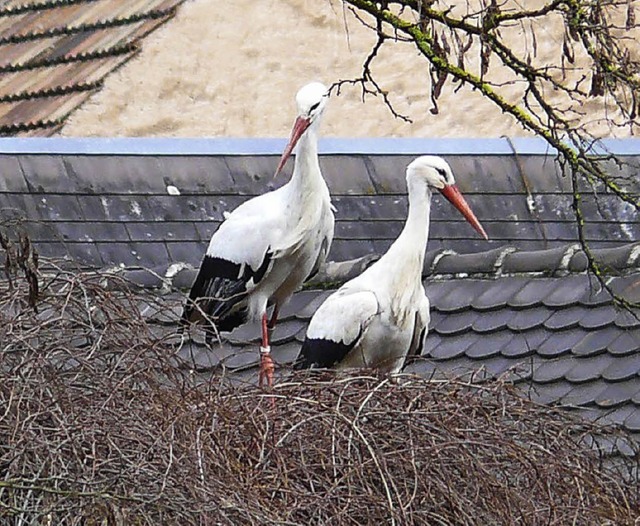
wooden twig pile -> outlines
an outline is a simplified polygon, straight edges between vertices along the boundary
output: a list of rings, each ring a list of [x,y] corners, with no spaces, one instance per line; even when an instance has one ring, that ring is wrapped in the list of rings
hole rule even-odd
[[[24,280],[0,281],[0,524],[63,524],[424,524],[442,525],[541,524],[633,524],[640,512],[639,486],[621,480],[587,445],[589,437],[616,432],[574,419],[568,412],[529,403],[506,384],[471,385],[456,381],[436,382],[404,375],[393,379],[373,376],[281,376],[276,389],[267,393],[253,386],[228,386],[217,376],[202,384],[175,366],[172,346],[156,335],[138,309],[139,304],[162,301],[146,292],[116,285],[117,277],[96,273],[69,272],[51,267],[41,278],[37,314],[29,303],[29,284]]]

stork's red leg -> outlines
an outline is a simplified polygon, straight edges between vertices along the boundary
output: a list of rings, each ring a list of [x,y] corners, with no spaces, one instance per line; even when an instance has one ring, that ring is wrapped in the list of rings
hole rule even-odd
[[[270,350],[267,317],[265,312],[262,317],[262,345],[260,349],[260,362],[259,385],[261,388],[265,379],[268,387],[272,387],[273,383],[273,375],[275,366],[270,354]]]
[[[279,308],[277,302],[274,306],[273,310],[272,315],[267,325],[268,329],[273,329],[276,325],[279,312]]]

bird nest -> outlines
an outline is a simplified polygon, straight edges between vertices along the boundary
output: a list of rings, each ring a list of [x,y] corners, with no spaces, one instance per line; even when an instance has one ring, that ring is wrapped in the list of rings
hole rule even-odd
[[[39,290],[33,291],[33,281],[13,272],[10,280],[0,280],[0,524],[378,524],[633,524],[640,508],[638,486],[626,483],[591,446],[595,437],[615,435],[616,431],[575,419],[565,411],[533,404],[520,396],[509,384],[500,382],[475,385],[456,380],[438,382],[406,375],[391,378],[359,373],[345,376],[280,374],[280,383],[268,393],[252,385],[227,384],[214,374],[205,382],[176,366],[174,349],[147,322],[137,306],[160,300],[148,292],[132,289],[115,275],[65,270],[51,265],[39,271]]]

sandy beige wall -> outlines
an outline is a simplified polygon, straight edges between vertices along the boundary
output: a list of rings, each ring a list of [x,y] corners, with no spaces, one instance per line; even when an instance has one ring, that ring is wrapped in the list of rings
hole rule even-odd
[[[142,53],[106,80],[104,89],[73,115],[61,134],[68,136],[287,136],[294,114],[293,97],[298,87],[310,80],[320,80],[328,84],[337,80],[356,77],[375,37],[371,31],[364,28],[338,0],[236,0],[229,2],[214,0],[191,0],[184,4],[176,18],[145,40]],[[454,94],[451,85],[447,85],[439,104],[441,113],[432,116],[426,63],[411,44],[398,43],[387,46],[374,66],[376,78],[390,94],[397,110],[410,116],[414,122],[409,125],[393,117],[379,98],[371,97],[362,102],[359,87],[345,88],[340,96],[333,99],[323,125],[323,133],[328,136],[494,137],[526,135],[521,127],[480,95],[465,87]],[[563,38],[557,27],[538,27],[537,51],[539,60],[547,60],[557,56]],[[602,136],[610,135],[609,129],[601,123],[594,123],[593,129]],[[602,100],[591,102],[590,115],[602,105]],[[521,95],[515,86],[510,95],[515,102]],[[519,30],[515,27],[513,33],[516,40]],[[469,60],[477,62],[477,55]],[[522,38],[517,42],[527,45]]]

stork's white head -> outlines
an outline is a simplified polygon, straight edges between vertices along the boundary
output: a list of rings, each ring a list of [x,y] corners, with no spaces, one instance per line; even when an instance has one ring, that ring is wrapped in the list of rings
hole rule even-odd
[[[488,239],[487,234],[456,185],[452,171],[448,163],[440,157],[434,156],[421,156],[412,161],[407,168],[407,181],[410,186],[412,180],[424,181],[427,185],[440,191],[448,201],[457,208],[474,228],[479,233],[486,239]]]
[[[319,122],[326,106],[329,95],[328,88],[321,83],[317,82],[312,82],[302,87],[298,92],[296,96],[298,115],[295,121],[288,144],[285,148],[276,171],[276,175],[280,172],[299,140],[308,128],[313,124]]]

